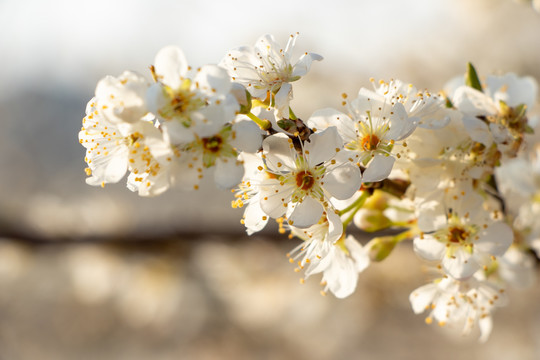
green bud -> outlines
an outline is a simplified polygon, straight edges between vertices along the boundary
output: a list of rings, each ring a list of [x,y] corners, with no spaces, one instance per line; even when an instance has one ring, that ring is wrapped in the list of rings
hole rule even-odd
[[[385,210],[388,206],[388,197],[386,193],[378,189],[375,189],[372,195],[368,198],[364,204],[363,208],[370,209],[378,210],[381,211]]]
[[[364,231],[369,232],[373,232],[381,230],[388,228],[392,226],[392,221],[385,216],[382,211],[376,209],[372,209],[362,208],[357,213],[354,218],[354,224],[359,228]]]
[[[475,89],[482,92],[482,87],[479,78],[475,69],[473,65],[469,62],[467,65],[467,72],[465,76],[465,83],[466,85]]]
[[[395,247],[397,242],[394,236],[384,236],[382,237],[377,237],[373,239],[366,245],[369,249],[369,253],[368,254],[371,260],[372,261],[379,262],[383,260],[388,257]]]

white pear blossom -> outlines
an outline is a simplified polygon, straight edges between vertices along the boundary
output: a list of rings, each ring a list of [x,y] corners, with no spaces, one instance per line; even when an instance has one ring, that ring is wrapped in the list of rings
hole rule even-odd
[[[150,85],[143,76],[131,71],[126,71],[118,77],[107,76],[100,80],[97,85],[95,93],[95,102],[100,104],[100,110],[107,118],[111,122],[115,124],[137,122],[147,114],[146,93]]]
[[[235,195],[235,199],[231,204],[233,208],[240,208],[245,207],[242,223],[245,225],[247,234],[250,235],[263,229],[268,224],[269,216],[261,209],[260,202],[260,196],[259,187],[261,183],[273,177],[273,175],[265,171],[259,170],[264,168],[264,163],[260,153],[257,154],[243,153],[241,155],[246,171],[241,183],[239,185]]]
[[[325,209],[332,209],[330,198],[346,199],[352,196],[359,188],[361,184],[361,175],[358,166],[347,159],[340,159],[339,155],[343,142],[335,128],[331,127],[321,132],[311,135],[308,141],[300,142],[300,152],[296,149],[292,139],[281,133],[273,135],[265,139],[263,143],[263,157],[267,168],[259,170],[271,172],[275,177],[262,183],[259,190],[261,194],[261,209],[272,218],[278,218],[285,215],[290,225],[301,227],[308,227],[316,223],[321,217]]]
[[[486,281],[480,273],[464,281],[460,281],[449,277],[440,278],[413,291],[409,297],[414,313],[418,314],[425,311],[429,311],[426,323],[431,324],[434,320],[441,326],[446,326],[461,329],[462,335],[468,335],[474,327],[478,327],[480,331],[479,342],[486,342],[493,328],[491,315],[496,307],[504,306],[507,300],[504,289]]]
[[[88,165],[86,172],[90,177],[86,179],[86,183],[94,186],[99,185],[103,186],[108,183],[115,183],[121,180],[124,176],[128,168],[129,137],[123,134],[117,126],[106,119],[99,111],[95,97],[88,102],[86,110],[86,115],[82,121],[83,126],[79,134],[79,141],[86,149],[85,161]]]
[[[177,161],[178,173],[176,180],[177,185],[184,189],[197,189],[206,169],[214,167],[214,179],[217,186],[224,189],[231,189],[239,184],[244,174],[244,168],[242,160],[238,158],[240,151],[256,152],[260,147],[262,140],[259,128],[252,121],[239,120],[230,125],[225,125],[215,134],[205,137],[196,136],[194,140],[188,143],[175,146],[175,150],[179,153],[179,160]]]
[[[127,187],[141,196],[157,196],[173,186],[198,190],[201,179],[210,172],[218,188],[236,188],[232,208],[245,208],[241,222],[249,235],[263,229],[272,217],[279,224],[279,232],[303,240],[288,256],[296,271],[303,272],[302,283],[312,275],[321,274],[322,295],[329,292],[341,299],[354,293],[359,275],[372,261],[383,262],[399,242],[412,239],[415,254],[437,267],[438,279],[415,290],[409,297],[414,313],[428,312],[426,322],[456,328],[466,335],[477,327],[481,341],[486,341],[492,329],[492,312],[506,303],[503,286],[527,287],[535,282],[534,269],[540,249],[540,151],[530,144],[533,123],[529,121],[531,107],[536,106],[538,86],[534,79],[510,74],[488,77],[480,81],[471,63],[465,79],[451,81],[446,90],[448,96],[420,90],[399,80],[373,82],[373,90],[361,88],[354,99],[342,94],[345,113],[329,108],[316,110],[306,122],[296,116],[289,105],[293,97],[292,84],[308,73],[312,63],[323,58],[310,52],[294,58],[295,34],[283,49],[270,34],[260,37],[254,46],[234,49],[218,64],[191,69],[181,49],[172,45],[159,50],[151,67],[152,84],[136,72],[126,71],[117,77],[107,76],[100,80],[87,107],[78,139],[86,151],[87,183],[96,186],[118,182],[127,175]],[[401,227],[399,234],[373,237],[364,247],[346,231],[351,222],[366,232]]]
[[[344,298],[352,294],[356,288],[359,273],[363,271],[369,266],[370,260],[365,248],[352,236],[344,237],[342,223],[339,216],[331,211],[323,214],[319,222],[304,230],[290,225],[291,235],[295,235],[305,241],[295,248],[292,252],[288,254],[290,262],[298,264],[295,271],[304,270],[304,280],[310,276],[319,273],[323,273],[321,284],[324,288],[322,292],[323,296],[328,291],[332,292],[337,298]]]
[[[425,209],[418,216],[418,224],[423,233],[414,238],[414,249],[417,254],[426,260],[441,261],[442,268],[445,273],[458,280],[466,279],[482,268],[486,268],[497,256],[502,256],[511,244],[513,239],[512,228],[502,221],[490,218],[490,213],[481,209],[481,197],[473,193],[460,197],[456,196],[454,201],[450,201],[445,204],[437,200],[432,208],[428,209],[428,203],[424,203]],[[441,213],[438,207],[453,205],[447,209],[445,214]]]
[[[277,43],[272,35],[264,35],[258,39],[253,47],[240,47],[229,51],[226,57],[222,60],[221,65],[227,68],[233,80],[245,86],[254,98],[264,100],[269,96],[272,104],[277,111],[279,117],[289,118],[289,102],[292,98],[292,87],[291,83],[298,80],[308,72],[312,62],[322,60],[322,56],[312,53],[305,53],[297,60],[293,61],[293,51],[298,33],[290,36],[288,43],[284,49]]]
[[[449,123],[453,110],[446,108],[446,102],[443,96],[431,94],[429,91],[419,91],[411,84],[406,84],[400,80],[391,80],[390,82],[380,81],[379,86],[375,86],[375,81],[371,79],[375,89],[375,93],[382,96],[392,105],[398,102],[404,105],[406,111],[409,117],[418,118],[418,127],[432,129],[439,129],[444,127]],[[371,92],[365,90],[364,94],[367,95]]]
[[[499,167],[495,171],[497,178],[498,187],[505,201],[506,211],[514,217],[513,226],[519,236],[518,240],[531,248],[538,254],[540,254],[540,223],[538,219],[540,215],[540,147],[537,146],[534,153],[524,156],[507,160]]]
[[[526,110],[534,105],[538,90],[538,86],[535,80],[530,77],[520,78],[514,74],[510,73],[502,76],[489,76],[486,80],[486,86],[483,92],[467,86],[458,87],[453,94],[452,102],[457,109],[464,113],[463,121],[472,139],[488,147],[495,142],[502,154],[514,158],[522,145],[524,133],[529,131]]]
[[[83,120],[83,127],[79,134],[79,141],[87,149],[85,160],[88,165],[87,174],[91,176],[85,181],[91,185],[99,185],[104,186],[108,183],[115,183],[121,180],[127,171],[131,171],[128,181],[128,188],[144,196],[156,195],[168,189],[171,183],[168,166],[172,163],[174,156],[167,143],[163,141],[161,132],[150,121],[140,120],[136,122],[115,124],[102,114],[97,99],[93,98],[88,104],[86,112],[87,116]],[[158,162],[153,154],[157,154],[163,162]]]
[[[336,126],[344,141],[344,147],[351,152],[354,160],[365,169],[362,175],[365,182],[374,182],[383,180],[389,176],[395,160],[392,150],[395,143],[408,137],[416,128],[419,118],[409,116],[403,104],[399,102],[394,103],[383,96],[362,88],[357,97],[350,101],[345,101],[350,116],[334,111],[325,110],[324,114],[314,114],[315,120],[307,123],[311,126],[321,129],[327,126]]]
[[[172,144],[183,144],[192,142],[196,137],[202,138],[214,136],[225,124],[234,120],[236,111],[240,108],[235,98],[231,93],[231,82],[226,70],[215,65],[206,65],[196,70],[193,77],[182,50],[174,46],[169,46],[160,50],[156,56],[154,64],[154,75],[157,81],[148,90],[148,107],[156,116],[167,133]]]

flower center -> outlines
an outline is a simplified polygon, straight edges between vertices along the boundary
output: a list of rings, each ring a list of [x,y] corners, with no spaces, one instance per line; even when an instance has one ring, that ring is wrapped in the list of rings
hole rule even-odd
[[[302,189],[302,190],[306,191],[312,188],[315,182],[315,179],[312,173],[304,170],[299,172],[296,175],[296,181],[297,187]]]
[[[193,93],[181,91],[181,92],[176,93],[174,97],[172,98],[170,103],[171,105],[172,110],[177,113],[184,113],[189,107],[191,98],[194,98],[194,94]]]
[[[220,135],[216,135],[209,138],[203,138],[202,141],[204,150],[212,153],[216,153],[220,151],[221,147],[222,147],[223,141],[222,137]]]
[[[456,243],[460,243],[466,241],[469,236],[469,233],[465,230],[459,227],[451,227],[450,229],[449,227],[448,237],[448,241],[451,242]]]
[[[138,132],[136,132],[131,134],[127,137],[128,143],[128,145],[131,146],[144,136]]]
[[[191,127],[190,113],[203,107],[207,104],[205,100],[197,96],[197,93],[190,90],[190,80],[186,79],[178,89],[173,89],[167,86],[163,86],[163,93],[166,100],[167,98],[167,103],[159,111],[160,116],[167,120],[177,119],[186,127]]]
[[[368,134],[363,137],[361,141],[361,148],[367,151],[375,150],[379,144],[380,143],[380,139],[374,134]]]

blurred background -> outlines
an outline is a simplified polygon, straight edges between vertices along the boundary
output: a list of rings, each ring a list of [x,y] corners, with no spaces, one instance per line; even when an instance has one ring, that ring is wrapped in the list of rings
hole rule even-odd
[[[478,345],[475,337],[462,338],[424,323],[422,316],[414,316],[407,299],[410,292],[427,281],[422,266],[406,243],[385,262],[371,267],[362,275],[356,293],[344,301],[319,295],[318,279],[312,278],[302,285],[284,255],[299,242],[278,235],[273,227],[256,236],[247,237],[239,221],[243,211],[230,209],[231,192],[216,190],[210,181],[197,192],[185,193],[173,190],[158,198],[141,198],[125,188],[125,182],[96,189],[85,184],[84,150],[77,141],[86,102],[92,97],[97,81],[107,74],[118,75],[128,68],[145,74],[159,48],[172,44],[180,46],[193,66],[219,62],[230,48],[253,44],[258,36],[271,32],[284,46],[289,33],[300,32],[296,50],[322,54],[325,61],[314,63],[309,74],[295,85],[293,107],[302,119],[321,107],[340,107],[340,94],[370,86],[368,78],[397,78],[437,93],[450,78],[464,73],[467,61],[473,62],[480,74],[512,72],[540,79],[540,16],[528,3],[509,0],[486,0],[282,1],[248,3],[244,1],[112,0],[0,0],[0,322],[0,360],[53,359],[345,359],[349,358],[398,359],[540,359],[540,289],[510,290],[510,305],[496,312],[494,332],[486,345]]]

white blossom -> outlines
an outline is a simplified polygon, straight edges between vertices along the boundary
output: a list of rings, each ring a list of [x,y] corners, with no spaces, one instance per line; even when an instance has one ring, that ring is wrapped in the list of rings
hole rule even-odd
[[[296,149],[292,139],[281,133],[273,135],[265,139],[263,143],[263,158],[267,167],[259,170],[271,172],[275,178],[269,179],[260,185],[261,209],[272,218],[277,218],[285,215],[290,225],[301,227],[308,227],[316,223],[321,217],[324,209],[331,209],[330,198],[346,199],[352,196],[359,188],[361,184],[361,177],[359,168],[347,159],[340,159],[339,154],[343,143],[337,131],[333,126],[321,132],[311,135],[308,141],[300,142],[300,152]]]
[[[504,306],[507,300],[503,289],[486,281],[480,274],[464,281],[460,281],[449,277],[440,278],[413,291],[409,298],[415,315],[427,310],[429,313],[425,323],[431,324],[434,320],[441,326],[447,326],[460,329],[463,335],[468,335],[474,327],[478,327],[480,331],[479,342],[486,342],[493,328],[491,315],[495,307]]]
[[[352,294],[356,288],[359,273],[363,271],[369,266],[370,260],[366,250],[352,235],[344,237],[342,224],[339,216],[331,211],[323,215],[317,224],[303,230],[290,225],[291,233],[305,241],[288,254],[291,263],[297,263],[296,271],[304,270],[304,279],[318,273],[323,273],[321,284],[324,288],[321,294],[331,291],[337,298],[344,298]]]
[[[317,113],[312,116],[316,119],[307,123],[320,130],[326,126],[336,126],[344,141],[344,148],[351,152],[353,159],[361,166],[366,167],[362,175],[365,182],[374,182],[383,180],[389,176],[395,161],[393,149],[395,143],[408,137],[416,128],[419,118],[409,116],[403,104],[399,102],[393,102],[378,94],[362,88],[359,92],[358,97],[346,103],[349,115],[342,114],[336,111],[325,110],[323,114]]]
[[[149,108],[156,116],[167,133],[171,144],[183,144],[191,142],[197,137],[202,138],[214,136],[227,123],[233,121],[239,106],[234,96],[230,92],[232,87],[227,71],[215,65],[206,65],[196,70],[193,76],[181,49],[173,46],[169,46],[160,50],[156,56],[154,63],[154,75],[157,81],[149,88],[147,97]]]
[[[495,257],[502,256],[511,244],[513,239],[512,229],[504,221],[491,219],[489,212],[481,211],[481,198],[473,194],[468,194],[461,197],[456,196],[455,201],[444,203],[437,201],[431,209],[427,208],[428,203],[424,203],[425,209],[418,214],[418,224],[423,233],[414,239],[414,249],[417,254],[426,260],[441,261],[442,269],[449,275],[458,280],[466,279],[482,268],[486,268]],[[442,206],[449,206],[444,214],[438,208]]]
[[[253,47],[241,47],[231,50],[222,61],[221,65],[227,68],[233,80],[245,86],[254,98],[264,100],[269,96],[273,106],[277,111],[279,117],[289,118],[289,102],[292,98],[292,82],[297,81],[309,71],[312,62],[322,60],[322,56],[312,53],[305,53],[297,60],[293,61],[293,51],[298,34],[290,36],[288,43],[284,49],[277,43],[272,35],[264,35],[258,39]]]

